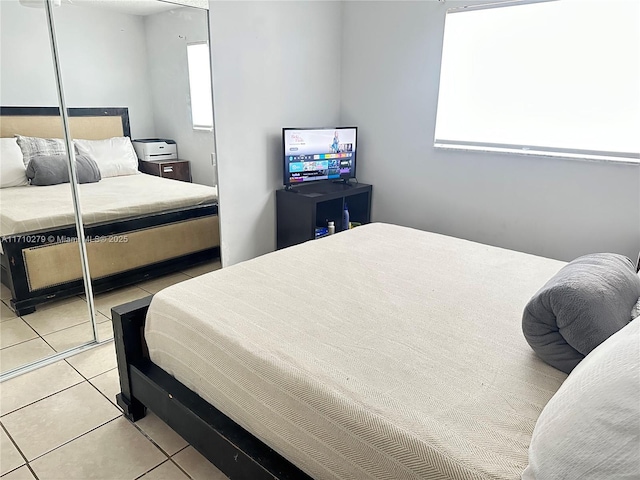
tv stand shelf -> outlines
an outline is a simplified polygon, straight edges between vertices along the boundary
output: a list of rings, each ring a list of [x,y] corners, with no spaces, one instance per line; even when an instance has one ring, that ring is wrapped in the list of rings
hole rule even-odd
[[[344,203],[347,203],[351,221],[364,224],[370,222],[372,186],[367,184],[354,184],[332,183],[322,183],[296,186],[291,189],[281,189],[276,192],[277,214],[277,248],[280,249],[314,239],[316,227],[326,227],[329,221],[334,221],[336,229],[336,233],[342,230],[342,215]]]

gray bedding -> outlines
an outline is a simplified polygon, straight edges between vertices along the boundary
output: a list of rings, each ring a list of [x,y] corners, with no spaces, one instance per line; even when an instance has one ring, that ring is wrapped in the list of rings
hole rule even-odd
[[[66,153],[62,155],[39,155],[34,157],[30,160],[26,170],[26,175],[32,185],[41,186],[55,185],[65,183],[69,183],[69,175],[67,158]],[[101,176],[99,168],[96,162],[92,159],[86,156],[76,155],[76,170],[78,183],[93,183],[101,180]]]
[[[569,373],[584,357],[605,340],[630,322],[630,312],[640,296],[640,278],[636,275],[632,261],[621,255],[603,253],[583,256],[566,265],[539,290],[528,303],[523,314],[522,326],[525,337],[532,348],[543,360],[562,371]]]

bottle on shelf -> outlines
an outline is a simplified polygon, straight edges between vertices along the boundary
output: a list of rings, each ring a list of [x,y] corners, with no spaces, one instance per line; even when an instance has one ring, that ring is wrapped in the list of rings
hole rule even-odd
[[[348,208],[347,204],[345,201],[342,219],[342,229],[344,230],[348,230],[350,225],[350,220]]]
[[[333,221],[329,221],[328,224],[328,234],[331,235],[335,233],[335,225]]]

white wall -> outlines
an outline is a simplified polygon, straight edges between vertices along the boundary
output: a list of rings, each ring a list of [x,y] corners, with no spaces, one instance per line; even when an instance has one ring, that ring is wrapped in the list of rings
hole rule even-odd
[[[46,20],[44,9],[40,9],[21,7],[17,0],[0,1],[0,58],[2,63],[0,70],[0,103],[4,106],[58,106],[58,101],[53,64]]]
[[[434,150],[433,145],[443,30],[446,9],[466,2],[450,1],[389,2],[345,2],[343,13],[342,100],[341,123],[359,125],[359,180],[374,185],[372,210],[373,220],[399,224],[568,261],[584,253],[605,251],[618,252],[635,259],[640,249],[640,166],[611,164],[499,154],[441,151]]]
[[[190,161],[193,182],[206,185],[215,185],[216,180],[210,154],[214,152],[214,136],[212,132],[194,130],[192,125],[187,55],[187,44],[208,41],[209,36],[207,10],[185,7],[144,17],[145,21],[150,83],[153,100],[154,121],[157,137],[174,139],[177,143],[179,157]]]
[[[54,15],[66,101],[69,107],[129,107],[132,138],[155,135],[149,90],[143,17],[123,14],[107,10],[67,4],[54,8]],[[1,23],[0,38],[2,66],[0,76],[0,102],[5,106],[57,106],[58,104],[44,9],[22,7],[17,0],[0,0]]]
[[[287,126],[333,125],[339,120],[340,97],[341,7],[339,2],[285,2],[262,1],[252,2],[210,1],[210,20],[214,94],[214,108],[218,162],[222,256],[225,266],[275,250],[275,190],[282,187],[282,163],[281,128]]]

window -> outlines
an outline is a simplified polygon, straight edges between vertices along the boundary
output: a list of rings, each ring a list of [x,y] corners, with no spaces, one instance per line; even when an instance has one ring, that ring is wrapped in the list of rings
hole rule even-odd
[[[189,78],[191,102],[192,121],[194,129],[202,129],[211,130],[213,126],[212,92],[211,89],[211,74],[208,43],[203,43],[187,44],[187,54]]]
[[[560,0],[539,2],[508,2],[508,6],[498,4],[451,9],[446,16],[435,137],[435,147],[503,151],[558,156],[640,162],[640,2],[629,0],[596,1],[592,0]]]

